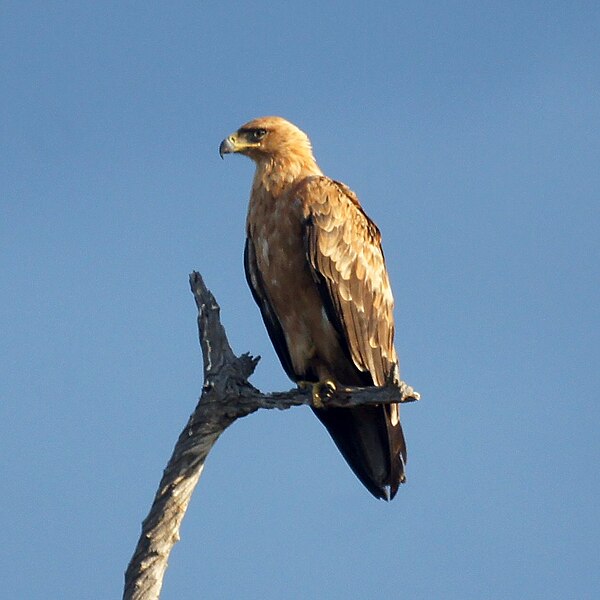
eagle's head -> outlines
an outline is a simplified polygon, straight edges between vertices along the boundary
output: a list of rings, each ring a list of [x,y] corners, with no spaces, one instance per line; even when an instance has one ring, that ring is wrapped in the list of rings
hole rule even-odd
[[[219,149],[220,156],[231,153],[242,153],[258,163],[268,160],[280,158],[288,159],[293,158],[299,159],[303,162],[308,159],[314,162],[310,140],[306,134],[296,126],[281,117],[269,116],[255,119],[243,125],[235,132],[230,135],[221,142]]]

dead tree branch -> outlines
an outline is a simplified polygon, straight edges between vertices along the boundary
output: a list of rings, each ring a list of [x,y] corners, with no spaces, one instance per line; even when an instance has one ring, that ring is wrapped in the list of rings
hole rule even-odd
[[[135,551],[125,573],[124,600],[158,600],[170,552],[179,538],[179,529],[192,494],[202,472],[207,455],[223,431],[237,419],[248,415],[261,408],[272,409],[285,409],[295,406],[312,404],[311,390],[293,389],[287,392],[263,394],[248,382],[259,360],[246,353],[238,357],[233,353],[220,320],[220,308],[211,292],[205,285],[199,273],[193,272],[190,276],[190,284],[198,309],[198,328],[204,364],[204,383],[200,400],[179,437],[163,475],[149,513],[142,525],[142,531]],[[334,397],[327,401],[327,406],[350,406],[396,402],[408,402],[418,400],[420,395],[402,381],[400,386],[337,389]]]

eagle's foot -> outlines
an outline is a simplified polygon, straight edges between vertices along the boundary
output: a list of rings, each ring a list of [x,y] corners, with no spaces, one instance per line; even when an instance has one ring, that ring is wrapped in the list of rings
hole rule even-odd
[[[312,390],[312,404],[314,408],[324,408],[327,401],[335,397],[337,388],[335,382],[328,380],[324,380],[313,385]]]

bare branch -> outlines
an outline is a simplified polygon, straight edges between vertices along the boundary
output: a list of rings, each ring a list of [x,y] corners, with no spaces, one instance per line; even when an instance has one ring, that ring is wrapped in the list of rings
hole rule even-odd
[[[136,548],[125,574],[124,600],[155,600],[159,598],[163,579],[171,550],[179,538],[179,529],[194,489],[201,475],[206,458],[222,432],[237,419],[248,415],[259,409],[287,409],[293,406],[310,405],[312,401],[311,391],[297,388],[284,392],[263,394],[248,382],[260,358],[246,354],[236,357],[231,348],[220,320],[220,308],[211,292],[205,285],[199,273],[193,272],[190,276],[190,284],[198,309],[198,328],[204,364],[204,384],[200,400],[178,440],[163,475],[149,513],[142,525],[142,531]],[[327,406],[346,407],[358,405],[416,401],[420,395],[402,381],[399,386],[337,389],[333,398],[327,400]]]

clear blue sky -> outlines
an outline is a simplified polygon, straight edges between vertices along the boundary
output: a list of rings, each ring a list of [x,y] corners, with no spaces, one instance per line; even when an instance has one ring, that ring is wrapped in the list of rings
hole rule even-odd
[[[404,378],[422,392],[423,402],[402,409],[409,450],[408,481],[391,504],[376,501],[361,487],[309,409],[260,413],[233,424],[213,450],[182,527],[182,540],[172,552],[163,599],[396,598],[426,599],[593,598],[599,590],[599,391],[600,7],[597,2],[288,3],[256,2],[3,2],[0,8],[0,437],[2,496],[0,575],[3,598],[76,600],[120,598],[124,571],[172,447],[199,395],[203,378],[188,272],[199,269],[218,299],[234,350],[263,355],[253,382],[264,391],[289,389],[244,280],[242,264],[245,213],[253,166],[242,156],[219,160],[218,142],[248,119],[270,113],[285,116],[309,133],[323,171],[353,187],[380,228],[396,298],[397,340]]]

